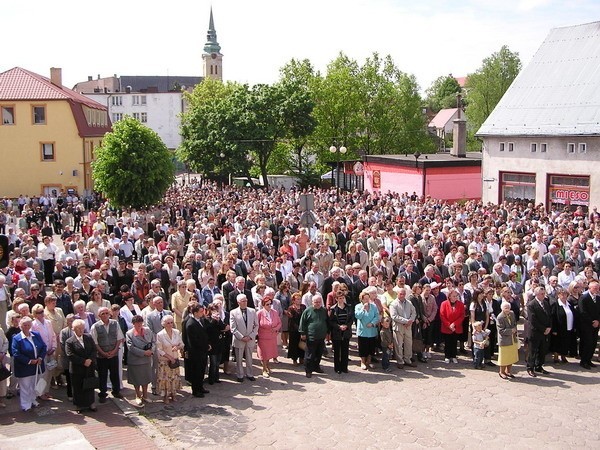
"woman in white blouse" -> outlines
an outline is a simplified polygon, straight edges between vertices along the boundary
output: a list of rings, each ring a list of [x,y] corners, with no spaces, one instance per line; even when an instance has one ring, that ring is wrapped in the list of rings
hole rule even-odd
[[[161,321],[163,328],[156,336],[156,344],[158,355],[159,364],[157,376],[158,384],[158,391],[162,393],[165,404],[171,401],[176,401],[176,394],[181,385],[180,380],[180,370],[178,365],[180,352],[184,346],[181,338],[181,334],[178,330],[174,328],[174,318],[170,315],[165,315]],[[174,364],[178,366],[173,368]]]
[[[46,385],[44,391],[40,397],[43,400],[48,400],[52,397],[48,394],[53,370],[57,365],[55,351],[57,347],[57,339],[50,321],[45,319],[44,312],[44,306],[37,304],[32,307],[32,313],[35,318],[32,325],[32,331],[38,332],[46,345],[47,351],[45,361],[46,370],[43,372],[42,377],[46,380]]]
[[[134,299],[132,293],[126,293],[123,297],[123,302],[124,304],[120,310],[120,314],[126,322],[128,330],[132,330],[133,326],[132,320],[135,315],[141,315],[141,310],[138,305],[134,303]]]

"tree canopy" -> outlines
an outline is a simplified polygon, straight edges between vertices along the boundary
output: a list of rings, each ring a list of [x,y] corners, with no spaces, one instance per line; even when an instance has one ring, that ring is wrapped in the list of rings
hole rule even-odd
[[[158,203],[174,180],[174,165],[171,153],[156,133],[129,115],[113,125],[113,131],[105,135],[101,146],[96,149],[96,158],[92,165],[95,189],[107,197],[112,205],[118,207],[127,207],[142,208]]]
[[[484,59],[480,68],[474,73],[469,75],[466,84],[467,98],[466,96],[467,104],[466,112],[471,133],[475,133],[491,113],[520,71],[522,66],[518,53],[510,51],[507,46],[503,46],[499,51]]]
[[[450,75],[438,77],[426,91],[426,102],[433,112],[438,112],[442,109],[455,108],[457,104],[457,96],[461,91],[461,87],[455,78],[450,73]]]

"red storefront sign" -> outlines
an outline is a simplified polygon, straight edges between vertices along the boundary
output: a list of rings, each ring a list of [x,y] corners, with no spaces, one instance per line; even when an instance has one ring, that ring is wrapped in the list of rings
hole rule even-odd
[[[572,189],[558,188],[550,187],[550,193],[551,201],[555,203],[570,204],[588,206],[589,204],[589,190],[582,190]]]

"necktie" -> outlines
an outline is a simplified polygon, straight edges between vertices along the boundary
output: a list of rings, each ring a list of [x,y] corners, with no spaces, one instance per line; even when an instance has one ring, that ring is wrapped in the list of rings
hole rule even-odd
[[[162,320],[164,314],[162,310],[160,313],[160,319]]]
[[[245,309],[241,311],[243,312],[242,313],[245,324],[247,327],[247,313]]]

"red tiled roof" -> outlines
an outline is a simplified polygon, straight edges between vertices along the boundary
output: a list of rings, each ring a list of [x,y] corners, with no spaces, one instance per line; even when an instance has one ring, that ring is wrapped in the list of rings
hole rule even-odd
[[[430,123],[429,126],[434,128],[440,129],[444,128],[449,121],[453,118],[457,111],[457,108],[452,108],[448,109],[444,109],[440,110]]]
[[[466,84],[467,80],[467,77],[465,76],[463,77],[455,77],[455,79],[461,88],[464,88]]]
[[[88,98],[83,95],[65,87],[60,87],[51,83],[50,79],[24,69],[19,67],[16,67],[7,71],[0,73],[0,100],[71,100],[77,103],[83,104],[91,108],[96,109],[106,110],[106,106]]]

